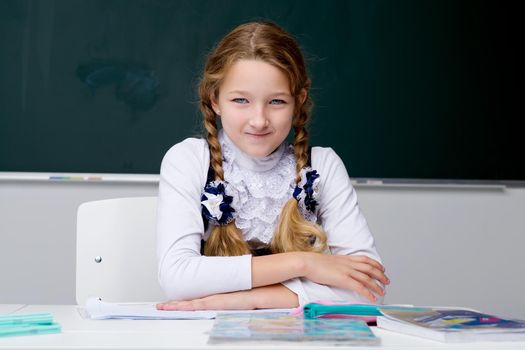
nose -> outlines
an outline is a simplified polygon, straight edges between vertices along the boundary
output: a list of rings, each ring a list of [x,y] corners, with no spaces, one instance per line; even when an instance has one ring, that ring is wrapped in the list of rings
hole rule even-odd
[[[268,120],[264,106],[258,106],[253,109],[251,118],[250,118],[249,122],[250,126],[256,130],[261,130],[266,128],[269,124],[269,120]]]

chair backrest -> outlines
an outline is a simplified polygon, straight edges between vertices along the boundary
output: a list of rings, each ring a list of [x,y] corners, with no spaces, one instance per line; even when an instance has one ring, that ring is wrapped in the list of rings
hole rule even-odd
[[[106,301],[113,302],[141,302],[162,301],[165,297],[159,285],[157,277],[156,241],[155,230],[157,197],[136,197],[134,198],[122,198],[87,202],[80,205],[77,214],[77,249],[76,282],[76,300],[79,305],[84,305],[87,297],[99,297]]]

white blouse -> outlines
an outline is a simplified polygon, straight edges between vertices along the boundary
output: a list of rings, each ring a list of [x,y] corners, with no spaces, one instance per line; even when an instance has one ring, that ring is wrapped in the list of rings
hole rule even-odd
[[[169,300],[187,300],[214,294],[251,289],[251,255],[228,257],[207,257],[200,254],[201,239],[208,239],[211,227],[205,232],[201,212],[200,198],[206,182],[209,163],[209,149],[205,139],[188,138],[172,147],[166,154],[161,164],[157,224],[157,251],[159,267],[159,281]],[[223,151],[223,167],[233,199],[232,207],[236,210],[236,225],[253,248],[269,245],[282,207],[292,195],[295,184],[295,160],[292,148],[284,143],[268,157],[253,158],[239,150],[221,130],[219,138]],[[312,147],[312,166],[320,175],[317,220],[327,234],[329,253],[342,255],[359,254],[368,256],[380,262],[374,241],[365,219],[359,209],[355,192],[342,161],[331,148]],[[366,304],[368,300],[354,292],[317,284],[304,278],[295,278],[282,283],[297,295],[301,305],[316,300],[347,300]]]

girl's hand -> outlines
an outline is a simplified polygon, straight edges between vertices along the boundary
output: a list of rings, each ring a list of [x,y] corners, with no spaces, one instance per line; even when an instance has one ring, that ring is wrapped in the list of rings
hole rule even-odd
[[[385,294],[383,287],[378,282],[386,285],[391,283],[385,274],[385,268],[378,262],[366,256],[352,255],[348,256],[340,255],[332,255],[317,253],[305,253],[305,267],[304,276],[314,282],[339,288],[352,290],[365,297],[374,303],[378,301],[374,293],[381,296]]]
[[[197,299],[185,301],[170,301],[157,304],[156,306],[158,310],[186,311],[207,310],[247,310],[269,308],[290,308],[298,306],[298,300],[296,295],[281,284],[277,284],[244,291],[212,295]]]

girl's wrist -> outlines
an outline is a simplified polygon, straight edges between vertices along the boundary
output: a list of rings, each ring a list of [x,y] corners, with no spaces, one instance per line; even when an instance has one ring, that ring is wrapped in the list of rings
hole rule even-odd
[[[252,309],[258,309],[265,308],[265,304],[268,303],[263,292],[262,294],[260,288],[256,288],[249,291],[248,290],[248,295],[250,307]]]
[[[263,300],[261,300],[261,296],[258,292],[257,288],[241,292],[244,294],[244,302],[246,306],[246,309],[251,310],[256,309],[262,307],[260,306],[263,302]]]
[[[255,288],[249,291],[249,304],[251,309],[283,308],[293,308],[298,306],[299,304],[297,295],[286,287],[281,284],[277,284],[275,285]]]
[[[309,265],[308,263],[309,261],[308,257],[309,253],[307,252],[292,252],[291,255],[293,269],[294,269],[296,277],[304,277],[308,275]]]

